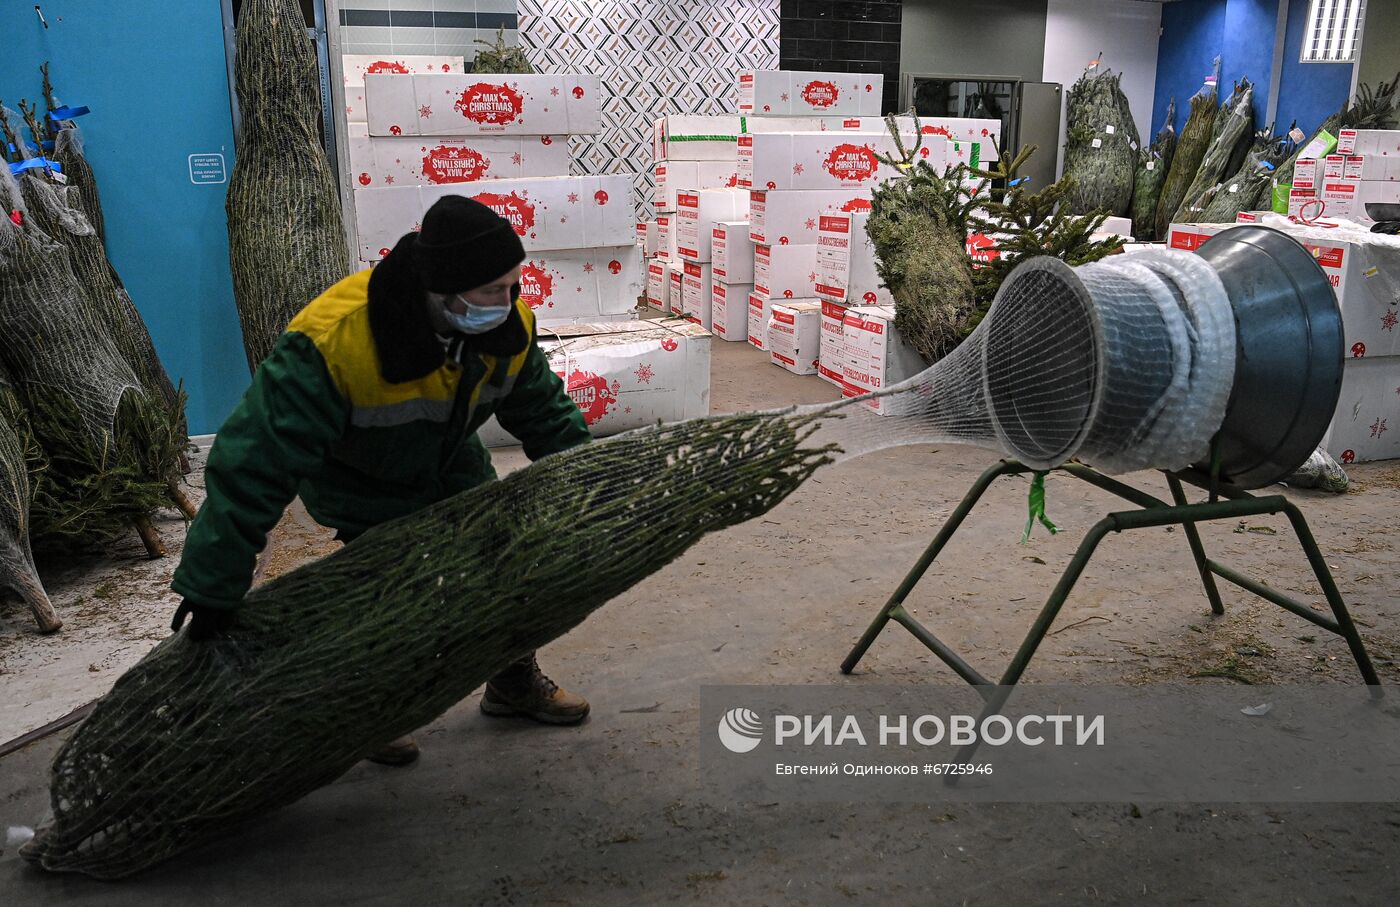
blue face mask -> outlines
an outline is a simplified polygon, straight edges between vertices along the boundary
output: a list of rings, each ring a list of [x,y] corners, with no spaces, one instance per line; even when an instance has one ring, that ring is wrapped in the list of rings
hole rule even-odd
[[[509,316],[512,306],[508,305],[484,306],[467,303],[465,314],[458,314],[444,306],[443,313],[445,320],[453,330],[466,334],[481,334],[493,329],[504,323]]]

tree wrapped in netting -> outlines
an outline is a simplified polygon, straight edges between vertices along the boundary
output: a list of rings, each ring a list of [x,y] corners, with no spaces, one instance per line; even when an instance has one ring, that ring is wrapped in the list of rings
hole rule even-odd
[[[56,120],[52,117],[61,108],[55,98],[47,61],[40,67],[46,108],[45,127],[46,138],[54,143],[52,159],[61,165],[62,171],[68,178],[74,206],[83,212],[95,230],[100,241],[105,245],[106,231],[99,190],[94,173],[85,156],[81,130],[71,118]]]
[[[1150,242],[1156,238],[1155,216],[1158,203],[1177,145],[1177,135],[1174,128],[1176,105],[1175,98],[1171,98],[1163,126],[1149,146],[1139,149],[1131,209],[1134,238],[1141,242]]]
[[[237,22],[235,77],[241,120],[227,202],[231,270],[247,360],[251,372],[263,360],[297,311],[351,271],[337,183],[321,144],[319,86],[314,48],[297,0],[244,0]]]
[[[28,429],[27,418],[6,374],[0,368],[0,591],[10,591],[29,607],[41,632],[53,632],[62,626],[37,573],[32,554],[29,531],[32,490],[29,474],[34,442]]]
[[[0,175],[0,209],[12,215],[0,219],[0,337],[0,356],[27,414],[29,426],[44,452],[47,468],[35,478],[30,537],[39,547],[70,548],[106,542],[134,525],[151,556],[164,555],[164,548],[149,518],[154,511],[183,497],[178,491],[176,463],[186,440],[161,403],[151,399],[117,349],[73,273],[69,250],[40,230],[23,201],[20,189],[6,168]]]
[[[1235,223],[1239,213],[1268,208],[1272,189],[1274,172],[1287,156],[1287,140],[1283,137],[1274,136],[1270,130],[1263,130],[1255,135],[1253,143],[1238,171],[1210,189],[1190,205],[1190,216],[1194,223]]]
[[[1341,109],[1327,118],[1306,142],[1299,144],[1285,162],[1277,168],[1274,179],[1275,185],[1291,186],[1296,163],[1325,132],[1335,139],[1340,129],[1386,130],[1395,128],[1395,107],[1400,88],[1400,72],[1396,76],[1391,82],[1382,82],[1374,88],[1367,84],[1359,85],[1355,96],[1344,103]]]
[[[531,74],[535,72],[522,46],[509,44],[505,39],[503,26],[498,29],[494,42],[477,38],[476,44],[480,46],[472,65],[472,72],[484,74]]]
[[[1074,181],[1064,198],[1068,213],[1086,215],[1100,212],[1118,216],[1128,214],[1131,205],[1139,142],[1139,135],[1126,98],[1121,88],[1121,74],[1114,74],[1095,59],[1071,88],[1066,103],[1066,141],[1063,174]]]
[[[1245,156],[1252,147],[1250,138],[1255,132],[1254,110],[1252,105],[1253,85],[1247,78],[1243,78],[1235,83],[1231,94],[1221,106],[1213,126],[1212,144],[1217,141],[1227,125],[1231,122],[1231,116],[1237,110],[1247,90],[1250,94],[1250,102],[1245,111],[1247,120],[1245,128],[1240,137],[1230,150],[1230,155],[1223,170],[1224,174],[1233,174],[1242,166]]]
[[[91,316],[106,331],[151,398],[161,403],[179,433],[187,434],[183,395],[178,392],[159,359],[146,324],[106,254],[105,246],[80,202],[78,190],[66,177],[61,183],[47,167],[25,170],[18,178],[24,203],[39,230],[68,249],[74,276],[87,297]],[[17,149],[21,160],[29,159],[16,124],[16,114],[0,104],[0,130]],[[21,113],[38,145],[43,133],[35,108],[20,102]],[[188,516],[193,517],[193,507],[182,505]]]
[[[1180,207],[1210,145],[1217,113],[1215,78],[1207,81],[1190,100],[1188,116],[1160,194],[1155,219],[1155,237],[1165,238],[1174,214]],[[1220,62],[1218,56],[1215,60],[1215,70],[1218,77]]]
[[[629,432],[546,457],[513,474],[380,526],[329,556],[250,591],[223,636],[196,642],[184,631],[163,641],[119,680],[58,752],[51,777],[52,820],[20,853],[44,868],[110,878],[137,872],[328,783],[385,742],[430,722],[518,656],[546,644],[686,551],[704,535],[768,513],[823,465],[901,444],[964,442],[1010,453],[1038,470],[1076,457],[1112,472],[1185,465],[1205,455],[1223,420],[1234,374],[1234,321],[1223,283],[1205,260],[1189,253],[1156,250],[1073,268],[1051,257],[1029,259],[1008,279],[981,328],[950,356],[909,381],[880,392],[891,415],[877,416],[863,397],[773,412],[716,416]]]
[[[1102,212],[1084,218],[1068,214],[1061,203],[1074,181],[1067,177],[1034,194],[1017,174],[1037,148],[1029,145],[1011,159],[1002,159],[994,169],[975,169],[960,163],[940,173],[919,156],[921,137],[906,148],[897,123],[892,117],[888,124],[899,153],[884,160],[904,173],[874,189],[866,230],[877,255],[877,272],[895,300],[897,330],[927,362],[936,362],[966,339],[988,310],[1005,278],[1022,257],[1044,255],[1081,265],[1120,249],[1122,240],[1093,240],[1092,235],[1108,216]],[[975,234],[995,243],[990,261],[974,265],[968,255],[968,242]]]
[[[1252,108],[1253,88],[1246,78],[1233,96],[1235,102],[1227,114],[1223,108],[1219,115],[1226,116],[1225,122],[1216,135],[1203,158],[1195,176],[1182,197],[1181,203],[1171,219],[1175,222],[1195,222],[1203,209],[1203,203],[1212,197],[1211,191],[1230,173],[1227,169],[1238,145],[1247,139],[1252,130],[1253,116]]]

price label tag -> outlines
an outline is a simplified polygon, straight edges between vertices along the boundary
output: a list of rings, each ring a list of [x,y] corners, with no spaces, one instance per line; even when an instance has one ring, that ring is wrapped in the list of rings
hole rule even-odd
[[[1116,133],[1116,127],[1110,123],[1105,126],[1105,132],[1111,135]]]
[[[1229,186],[1228,191],[1233,194],[1234,193],[1238,193],[1239,189],[1238,184],[1233,184]]]
[[[1288,136],[1294,143],[1301,143],[1306,138],[1306,134],[1296,127],[1296,126],[1289,131]]]
[[[1102,146],[1102,140],[1096,137],[1091,143],[1091,147],[1097,149]]]
[[[1156,162],[1154,161],[1148,161],[1146,164],[1146,168],[1149,172],[1155,170]]]

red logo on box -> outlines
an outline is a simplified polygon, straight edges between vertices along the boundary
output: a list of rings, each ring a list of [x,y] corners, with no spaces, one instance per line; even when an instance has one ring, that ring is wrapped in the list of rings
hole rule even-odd
[[[552,306],[552,288],[553,280],[544,268],[533,262],[528,262],[522,265],[520,283],[520,297],[532,309],[536,309],[543,305]]]
[[[432,149],[423,157],[422,166],[423,175],[428,182],[438,184],[476,181],[484,176],[490,165],[490,161],[475,149],[465,147],[441,145]]]
[[[1319,265],[1323,267],[1336,269],[1342,266],[1345,252],[1343,248],[1305,245],[1313,254]]]
[[[824,168],[835,177],[844,181],[862,182],[873,177],[878,169],[879,161],[874,151],[867,145],[858,145],[844,143],[835,147],[825,160]]]
[[[1173,231],[1168,248],[1194,251],[1210,239],[1210,235],[1180,231]]]
[[[837,217],[822,215],[819,219],[819,229],[823,232],[830,232],[849,233],[850,225],[849,218]]]
[[[973,262],[972,268],[976,270],[999,258],[1000,253],[996,246],[996,242],[990,237],[980,233],[976,233],[969,236],[966,242],[966,251]]]
[[[380,60],[370,64],[366,69],[366,74],[390,73],[391,74],[409,74],[410,70],[402,64],[396,61],[384,61]]]
[[[508,86],[478,83],[464,90],[454,107],[467,119],[480,124],[501,125],[509,124],[519,117],[523,111],[524,99],[521,94]]]
[[[510,222],[518,235],[525,236],[535,224],[535,207],[528,200],[513,192],[508,195],[487,192],[472,196],[473,200],[485,205]]]
[[[672,352],[678,349],[679,345],[677,341],[673,338],[665,338],[661,343],[662,349],[667,352]]]
[[[871,199],[865,198],[855,198],[843,204],[840,210],[847,213],[866,211],[870,211],[874,208]]]
[[[834,83],[827,81],[813,81],[803,88],[801,94],[805,102],[810,106],[824,109],[833,106],[839,98],[839,90]]]
[[[605,377],[593,373],[575,369],[567,378],[567,392],[584,415],[585,422],[590,425],[594,424],[606,415],[609,409],[616,405],[618,392],[621,386],[616,382],[610,387]]]

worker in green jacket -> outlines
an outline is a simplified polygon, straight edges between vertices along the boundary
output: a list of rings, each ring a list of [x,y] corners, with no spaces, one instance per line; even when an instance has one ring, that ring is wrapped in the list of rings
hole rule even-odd
[[[491,416],[520,441],[531,460],[584,443],[590,437],[581,413],[535,343],[534,314],[518,297],[524,248],[511,224],[484,205],[459,196],[446,196],[424,216],[421,232],[405,235],[377,267],[337,282],[296,316],[254,375],[250,388],[218,433],[205,467],[206,499],[191,526],[172,586],[183,598],[172,627],[179,630],[188,614],[193,639],[215,638],[231,625],[251,582],[257,556],[289,503],[299,494],[311,516],[348,542],[372,527],[496,478],[489,455],[475,432]],[[573,724],[587,716],[588,702],[549,681],[531,653],[488,682],[480,708],[489,715],[524,715],[546,723]],[[418,756],[415,742],[404,736],[369,758],[386,764],[406,764]]]

